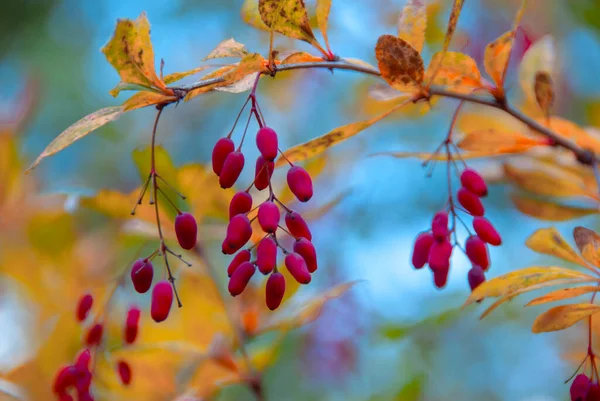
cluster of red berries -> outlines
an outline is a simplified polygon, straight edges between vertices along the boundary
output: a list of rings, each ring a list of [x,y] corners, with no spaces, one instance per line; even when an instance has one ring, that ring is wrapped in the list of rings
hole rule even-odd
[[[311,280],[311,275],[317,268],[317,259],[311,233],[307,224],[300,214],[287,208],[274,194],[271,185],[271,179],[274,169],[274,161],[279,151],[277,133],[272,129],[261,124],[256,136],[256,144],[260,154],[256,161],[254,182],[248,189],[236,193],[232,198],[229,208],[229,222],[222,246],[222,252],[229,255],[236,254],[228,267],[227,273],[230,278],[228,288],[231,295],[236,296],[242,293],[258,268],[261,273],[269,276],[266,286],[266,303],[269,309],[274,310],[281,304],[285,291],[285,278],[277,269],[277,258],[278,248],[282,250],[285,256],[284,263],[293,278],[302,284],[308,284]],[[235,151],[235,146],[229,136],[218,140],[213,150],[212,157],[213,170],[219,177],[220,185],[224,188],[230,188],[235,184],[244,167],[244,157],[240,150]],[[287,183],[291,191],[300,202],[306,202],[312,198],[313,192],[312,180],[308,172],[300,166],[292,165],[287,174]],[[251,248],[240,250],[251,239],[253,231],[252,223],[256,219],[265,236]],[[253,185],[259,191],[269,188],[269,198],[253,209],[253,197],[249,192]],[[281,245],[277,237],[279,227],[296,240],[291,252]],[[287,229],[280,226],[281,210],[285,212],[285,222]],[[248,214],[258,208],[256,216],[250,221]],[[256,247],[256,258],[251,261],[253,247]]]
[[[475,234],[469,236],[464,245],[464,252],[472,263],[472,267],[468,273],[468,280],[471,291],[485,281],[484,272],[490,267],[490,260],[487,245],[499,246],[502,242],[501,237],[490,221],[484,218],[484,209],[481,198],[486,196],[488,191],[485,181],[476,171],[466,168],[461,174],[460,179],[462,186],[457,193],[457,200],[467,214],[473,216],[472,224]],[[420,269],[428,264],[433,273],[435,286],[442,289],[446,284],[450,266],[450,260],[454,247],[457,243],[456,236],[456,228],[457,210],[450,195],[447,208],[435,214],[431,225],[431,229],[418,235],[413,246],[412,263],[415,268]],[[449,227],[450,214],[453,218],[453,225]],[[450,240],[454,233],[454,241]]]
[[[594,382],[589,377],[584,374],[580,374],[575,377],[572,383],[570,389],[570,393],[571,401],[600,401],[600,386],[598,381]]]

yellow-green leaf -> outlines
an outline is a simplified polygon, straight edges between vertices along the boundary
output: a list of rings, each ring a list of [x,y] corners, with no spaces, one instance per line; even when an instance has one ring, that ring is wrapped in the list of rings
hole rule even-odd
[[[409,44],[402,39],[391,35],[381,35],[378,40],[375,51],[381,76],[386,82],[397,90],[406,91],[417,91],[423,81],[424,73],[424,67],[422,58],[417,51]]]
[[[586,195],[585,185],[582,179],[577,175],[558,168],[545,167],[544,169],[520,168],[515,165],[505,163],[503,167],[505,176],[510,182],[525,190],[540,195],[548,196],[565,197],[582,195]]]
[[[563,221],[580,218],[589,215],[598,213],[598,210],[564,205],[541,200],[516,194],[512,194],[511,199],[518,210],[525,214],[542,220],[551,221]]]
[[[538,253],[554,256],[561,259],[584,266],[585,266],[585,262],[566,241],[555,227],[550,227],[536,230],[527,240],[526,246]]]
[[[162,93],[154,92],[143,91],[137,93],[128,99],[123,103],[123,111],[129,111],[145,107],[151,105],[156,105],[162,103],[169,103],[178,99],[174,96],[166,95]]]
[[[548,332],[562,330],[571,326],[583,319],[596,313],[600,312],[600,306],[588,303],[583,304],[577,304],[565,305],[554,307],[538,316],[534,322],[532,328],[532,332],[535,333]]]
[[[204,61],[211,59],[226,58],[232,57],[235,58],[242,58],[248,54],[244,44],[242,44],[234,40],[234,38],[230,38],[223,41],[218,44],[203,60]]]
[[[410,44],[417,52],[421,53],[425,40],[425,35],[427,23],[427,19],[426,6],[423,0],[408,0],[399,16],[398,23],[398,37]]]
[[[309,23],[306,8],[303,0],[259,0],[258,4],[258,8],[260,16],[265,25],[274,31],[282,34],[288,37],[305,41],[322,50],[315,38]]]
[[[481,75],[476,63],[471,57],[459,52],[436,52],[433,56],[425,75],[425,81],[432,84],[450,87],[455,91],[463,93],[471,92],[473,89],[482,87],[481,79]],[[434,73],[437,67],[437,72],[434,78]]]
[[[579,287],[565,288],[553,291],[549,293],[539,297],[535,298],[525,305],[526,306],[540,305],[545,303],[574,298],[588,293],[600,291],[600,286],[581,286]]]
[[[332,2],[332,0],[316,0],[316,14],[317,24],[322,34],[328,51],[331,52],[327,33],[329,15]]]
[[[473,152],[480,152],[492,155],[510,154],[523,153],[535,146],[539,146],[543,144],[541,140],[529,137],[517,132],[505,131],[501,131],[492,128],[479,130],[469,132],[458,142],[457,146],[461,149]]]
[[[188,71],[182,72],[178,72],[169,74],[164,77],[164,83],[166,84],[170,84],[178,81],[186,77],[196,74],[209,68],[213,66],[205,65],[207,66],[201,66]]]
[[[54,139],[37,158],[27,170],[27,172],[35,168],[43,159],[56,153],[65,148],[84,136],[106,124],[118,118],[124,111],[122,106],[104,108],[86,116],[73,124]]]
[[[593,231],[584,227],[578,226],[573,230],[573,236],[577,246],[580,251],[582,256],[586,261],[599,268],[600,268],[600,235]]]
[[[258,0],[244,0],[241,11],[241,15],[244,22],[260,30],[269,31],[269,29],[262,20],[259,13],[258,4]]]

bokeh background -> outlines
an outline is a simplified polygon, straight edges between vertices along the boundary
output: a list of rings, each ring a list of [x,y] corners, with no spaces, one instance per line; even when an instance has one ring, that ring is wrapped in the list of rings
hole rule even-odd
[[[446,197],[444,168],[437,168],[429,179],[418,160],[369,156],[380,151],[432,151],[447,129],[456,102],[443,99],[427,114],[416,106],[382,122],[328,152],[311,207],[317,208],[337,199],[328,212],[312,223],[321,266],[310,286],[299,289],[298,297],[308,299],[336,284],[361,279],[346,295],[325,305],[322,315],[314,322],[286,334],[283,339],[267,338],[258,345],[275,359],[265,372],[265,392],[268,400],[566,400],[568,395],[565,381],[576,368],[569,356],[573,349],[585,347],[584,331],[579,326],[564,333],[535,335],[530,332],[531,321],[543,309],[523,308],[524,298],[505,305],[487,319],[478,321],[481,306],[459,310],[468,293],[466,275],[470,266],[461,254],[454,257],[448,285],[443,291],[435,289],[428,271],[415,271],[409,264],[412,242],[417,233],[426,228]],[[241,0],[115,1],[27,0],[4,3],[0,15],[0,242],[0,378],[0,398],[50,399],[47,387],[59,365],[69,362],[77,351],[82,330],[69,320],[78,295],[86,289],[103,293],[122,267],[134,259],[142,242],[120,234],[123,223],[81,205],[104,188],[129,194],[141,183],[131,152],[147,147],[154,111],[144,109],[129,113],[46,161],[29,176],[22,175],[25,168],[57,134],[81,117],[101,107],[120,104],[127,94],[115,99],[108,94],[119,78],[99,50],[110,38],[117,18],[135,18],[145,10],[152,25],[152,40],[157,61],[165,59],[165,73],[192,69],[223,39],[233,37],[252,51],[267,52],[269,36],[244,24],[240,16]],[[559,74],[556,113],[585,126],[600,126],[600,2],[596,0],[562,1],[531,0],[526,10],[508,77],[509,94],[517,98],[515,68],[527,47],[545,34],[554,35],[558,48]],[[260,82],[259,101],[269,124],[277,129],[284,149],[386,107],[368,96],[368,88],[377,81],[351,72],[315,70],[283,73]],[[213,93],[170,108],[162,116],[159,139],[176,166],[208,162],[214,141],[228,132],[245,98],[245,94]],[[329,38],[335,53],[376,64],[373,48],[379,34],[394,33],[403,0],[333,1]],[[509,201],[510,187],[496,179],[497,161],[473,161],[494,183],[486,202],[487,213],[503,235],[504,246],[492,249],[491,276],[535,264],[557,262],[529,251],[522,243],[535,229],[551,225],[520,214]],[[469,0],[464,7],[452,46],[481,62],[485,45],[510,28],[520,0]],[[228,332],[226,321],[202,302],[190,303],[194,324],[167,323],[161,329],[147,318],[141,328],[173,341],[193,338],[206,347],[215,332]],[[441,47],[451,1],[430,1],[425,60]],[[215,223],[203,229],[211,261],[221,267],[229,262],[219,251],[222,228]],[[134,295],[126,284],[110,302],[118,317],[132,300],[147,306],[148,298]],[[597,216],[555,224],[567,237],[575,224],[598,229]],[[220,399],[253,399],[241,385],[219,394]],[[277,48],[310,50],[307,45],[278,37]],[[199,272],[189,293],[202,290],[203,276]],[[135,391],[106,399],[137,399]],[[256,157],[256,151],[247,146],[247,161]],[[250,182],[252,174],[246,170],[241,187]],[[132,202],[115,205],[128,213]],[[164,376],[174,374],[165,363]],[[151,377],[160,388],[159,374]],[[118,323],[111,332],[118,337]]]

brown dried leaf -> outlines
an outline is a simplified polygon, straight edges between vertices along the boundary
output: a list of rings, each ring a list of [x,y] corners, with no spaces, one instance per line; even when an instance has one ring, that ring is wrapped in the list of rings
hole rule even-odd
[[[535,97],[538,104],[546,116],[550,116],[550,111],[553,105],[554,101],[554,96],[553,82],[550,74],[544,71],[541,71],[536,73],[535,77],[534,88]]]
[[[599,268],[600,268],[600,236],[594,231],[578,225],[573,232],[573,237],[579,250],[586,261]]]
[[[398,90],[411,92],[418,91],[424,77],[424,67],[422,58],[416,50],[405,41],[397,37],[390,35],[383,35],[378,38],[376,49],[376,56],[382,77],[393,87]]]

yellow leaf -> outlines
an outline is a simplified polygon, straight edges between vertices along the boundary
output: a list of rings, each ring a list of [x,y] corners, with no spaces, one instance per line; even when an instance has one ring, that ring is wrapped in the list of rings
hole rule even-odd
[[[565,288],[553,291],[549,293],[539,297],[535,298],[525,305],[526,306],[540,305],[545,303],[574,298],[591,292],[595,292],[600,291],[600,287],[596,286],[581,286],[579,287]]]
[[[171,96],[155,92],[143,91],[135,94],[123,103],[123,111],[130,111],[152,105],[162,104],[160,103],[166,104],[177,100],[176,96]]]
[[[542,170],[533,168],[519,168],[510,164],[506,163],[503,166],[505,177],[514,184],[527,191],[540,195],[562,197],[578,196],[587,194],[583,180],[578,176],[561,169],[549,167]]]
[[[584,304],[577,304],[565,305],[554,307],[538,316],[534,322],[532,328],[532,332],[535,333],[548,332],[562,330],[571,326],[583,319],[592,315],[600,311],[600,306],[588,303]]]
[[[322,62],[323,58],[315,56],[305,52],[296,52],[284,58],[281,62],[282,65],[289,64],[301,63],[312,62]]]
[[[446,86],[460,93],[470,93],[473,89],[482,87],[480,73],[475,61],[471,57],[459,52],[447,52],[445,53],[439,52],[434,54],[425,75],[425,81],[431,84]],[[437,67],[437,75],[433,75]]]
[[[113,37],[102,49],[102,51],[112,66],[116,69],[120,76],[123,83],[137,84],[152,88],[156,88],[162,91],[168,91],[162,80],[156,75],[154,55],[150,37],[150,25],[145,13],[141,13],[139,17],[134,21],[127,19],[118,19]],[[116,97],[120,89],[116,88],[110,94]]]
[[[446,154],[442,152],[436,154],[425,152],[379,152],[371,155],[372,156],[390,156],[396,158],[417,158],[422,160],[426,160],[445,161],[448,159]],[[486,152],[475,152],[461,153],[461,159],[469,159],[487,157],[497,155],[494,150],[494,153]]]
[[[398,37],[411,45],[417,52],[421,53],[425,40],[425,35],[427,23],[427,14],[426,6],[423,0],[408,0],[401,13],[400,14],[398,22]]]
[[[543,111],[544,115],[549,116],[550,114],[550,109],[552,108],[554,101],[554,95],[553,82],[551,76],[547,72],[541,71],[535,74],[534,88],[535,96],[537,103]]]
[[[501,131],[494,129],[484,129],[467,133],[458,143],[457,146],[464,150],[476,152],[482,152],[488,154],[509,154],[525,152],[535,146],[539,146],[543,144],[542,140],[532,138],[516,132],[506,131]]]
[[[231,85],[249,75],[259,72],[263,72],[267,71],[266,65],[266,61],[261,55],[257,53],[253,53],[246,56],[230,71],[223,75],[226,84]]]
[[[188,71],[182,72],[178,72],[169,74],[164,77],[164,83],[167,84],[171,84],[191,75],[193,75],[212,67],[212,66],[207,65],[205,66],[201,66]]]
[[[327,32],[328,25],[328,21],[332,0],[316,0],[316,12],[317,24],[323,36],[326,46],[327,50],[331,53]]]
[[[573,230],[573,236],[577,246],[580,251],[582,256],[586,261],[599,268],[600,268],[600,235],[593,231],[584,227],[578,226]]]
[[[80,198],[80,203],[81,207],[88,208],[117,219],[130,219],[132,209],[136,203],[142,188],[138,188],[127,194],[111,190],[101,190],[94,196]],[[156,219],[154,207],[146,205],[137,206],[135,217],[148,222],[155,223]],[[161,220],[167,221],[168,217],[163,213],[161,208]]]
[[[536,199],[516,194],[512,194],[511,199],[518,210],[525,214],[542,220],[551,221],[564,221],[579,218],[593,214],[598,213],[598,210],[564,205]]]
[[[526,240],[526,246],[538,253],[554,256],[561,259],[584,266],[587,264],[585,262],[565,240],[554,226],[547,228],[543,228],[536,231]]]
[[[211,169],[199,164],[191,164],[180,167],[177,172],[177,181],[180,188],[186,188],[186,196],[194,213],[195,218],[200,222],[208,217],[215,218],[225,221],[228,219],[228,205],[235,192],[233,188],[222,190],[218,184],[218,177],[213,173]]]
[[[380,72],[382,77],[386,82],[397,90],[406,91],[417,91],[423,81],[424,73],[424,68],[423,61],[419,53],[406,42],[400,38],[390,35],[383,35],[378,38],[376,49],[376,55]]]
[[[189,91],[184,100],[186,102],[197,96],[210,91],[214,90],[219,85],[223,86],[225,81],[223,76],[232,71],[238,65],[227,65],[216,70],[211,73],[206,75],[201,78],[203,81],[205,80],[222,78],[224,80],[217,83],[210,85],[205,86]]]
[[[104,108],[86,116],[73,124],[54,139],[37,158],[27,170],[28,172],[35,168],[41,161],[41,160],[58,152],[84,136],[106,124],[118,118],[124,111],[121,106]]]
[[[269,29],[262,20],[258,8],[258,0],[244,0],[241,11],[241,15],[244,22],[260,30],[269,31]]]
[[[535,89],[534,88],[536,74],[540,72],[546,72],[552,79],[555,75],[556,61],[556,49],[555,42],[552,36],[547,35],[542,38],[537,40],[525,53],[519,65],[518,77],[520,86],[527,99],[530,104],[534,104],[536,101]]]
[[[203,60],[204,61],[211,59],[226,58],[230,57],[237,58],[242,58],[248,54],[248,52],[245,48],[245,45],[240,43],[236,41],[232,38],[223,41],[218,44]]]

